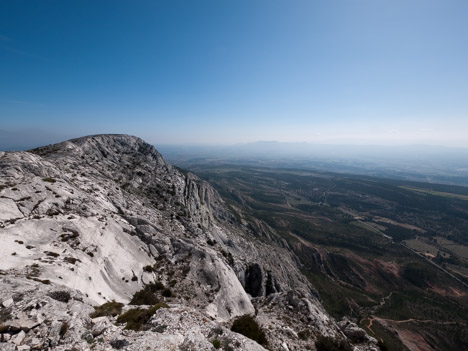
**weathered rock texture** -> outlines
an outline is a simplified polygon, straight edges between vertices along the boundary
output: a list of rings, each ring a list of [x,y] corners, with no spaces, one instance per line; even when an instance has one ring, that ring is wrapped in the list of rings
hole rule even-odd
[[[75,139],[25,152],[0,153],[0,334],[0,350],[27,350],[31,349],[78,350],[94,349],[157,350],[211,350],[217,339],[225,350],[264,350],[258,343],[228,330],[234,318],[246,314],[254,315],[265,330],[270,350],[302,350],[313,345],[314,338],[320,334],[335,337],[346,337],[339,327],[326,313],[314,294],[314,290],[299,271],[294,257],[273,233],[268,234],[268,242],[252,235],[246,223],[227,208],[215,190],[192,174],[183,172],[167,163],[154,147],[135,137],[124,135],[99,135]],[[116,323],[116,315],[91,319],[92,306],[115,300],[127,304],[135,292],[156,281],[166,287],[158,292],[158,300],[167,302],[168,308],[159,308],[147,323],[144,331],[131,331]],[[364,338],[358,349],[375,349],[375,340]],[[298,338],[297,332],[309,330],[310,339]]]

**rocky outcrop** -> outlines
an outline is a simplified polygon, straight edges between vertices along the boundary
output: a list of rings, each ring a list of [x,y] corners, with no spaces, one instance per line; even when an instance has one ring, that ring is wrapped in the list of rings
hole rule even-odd
[[[92,346],[96,350],[112,349],[144,350],[148,346],[155,350],[210,350],[215,338],[224,349],[263,350],[262,346],[228,329],[234,318],[246,314],[257,315],[257,321],[264,327],[271,350],[301,350],[313,343],[314,337],[321,334],[339,337],[345,336],[335,322],[328,316],[315,296],[313,288],[300,273],[294,256],[273,232],[260,236],[253,235],[248,223],[227,209],[218,193],[207,183],[168,164],[155,148],[138,138],[125,135],[99,135],[75,139],[25,152],[0,153],[0,299],[1,349],[64,349],[62,345],[71,345],[80,351]],[[117,316],[90,317],[92,306],[114,301],[126,304],[145,286],[157,286],[157,296],[167,307],[158,309],[145,324],[145,331],[130,331],[125,329],[125,323],[115,325]],[[306,341],[296,336],[302,330],[308,330],[311,338]],[[57,300],[57,290],[70,298],[67,302]]]

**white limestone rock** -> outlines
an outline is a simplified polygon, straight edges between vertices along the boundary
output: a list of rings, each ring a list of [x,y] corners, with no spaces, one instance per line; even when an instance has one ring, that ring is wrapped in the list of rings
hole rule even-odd
[[[13,305],[14,303],[13,297],[12,299],[11,297],[2,302],[2,306],[6,308],[7,308]]]
[[[284,350],[283,344],[291,350],[305,349],[306,344],[297,338],[297,333],[306,328],[318,335],[343,336],[341,330],[313,295],[313,287],[300,273],[294,256],[283,241],[265,224],[260,224],[269,243],[253,239],[246,223],[238,222],[212,187],[192,174],[182,172],[171,165],[150,145],[138,138],[125,135],[99,135],[75,139],[25,152],[0,153],[0,300],[7,312],[3,326],[8,330],[0,349],[14,350],[18,345],[34,349],[49,348],[53,351],[68,349],[87,350],[93,342],[93,350],[111,350],[113,342],[126,344],[125,350],[176,350],[184,347],[205,350],[212,348],[212,338],[217,337],[228,343],[233,350],[264,351],[263,347],[241,335],[229,330],[235,317],[247,314],[256,315],[257,322],[265,329],[271,350]],[[155,281],[165,286],[157,292],[158,298],[170,306],[158,310],[142,331],[125,330],[125,325],[115,325],[114,317],[100,317],[91,321],[89,314],[94,311],[93,307],[113,300],[127,304],[135,293]],[[125,311],[136,306],[125,306]]]
[[[26,334],[22,329],[12,340],[13,343],[18,346],[22,343],[26,336]]]

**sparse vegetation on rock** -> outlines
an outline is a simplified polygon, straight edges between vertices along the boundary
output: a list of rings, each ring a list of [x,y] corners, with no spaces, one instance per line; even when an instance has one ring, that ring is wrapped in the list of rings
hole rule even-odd
[[[267,345],[267,340],[264,332],[262,329],[253,317],[249,315],[245,315],[235,319],[231,328],[232,331],[239,333],[257,342],[262,345]]]
[[[89,315],[91,318],[95,318],[103,316],[114,316],[114,317],[120,314],[124,305],[121,303],[113,301],[111,301],[102,305],[94,307],[95,311]]]
[[[69,292],[67,291],[63,291],[54,291],[50,293],[49,292],[49,296],[55,300],[66,303],[71,299],[71,296]]]
[[[211,340],[212,343],[214,348],[217,349],[219,349],[221,346],[221,341],[219,339],[215,338]]]
[[[143,271],[146,272],[150,273],[154,271],[153,266],[149,265],[147,265],[143,267]]]
[[[140,331],[149,329],[149,326],[147,324],[150,319],[158,309],[163,308],[168,308],[168,305],[163,303],[159,303],[155,305],[146,309],[138,308],[131,309],[126,312],[118,317],[117,320],[118,323],[126,324],[125,328],[136,331]]]
[[[129,304],[134,305],[153,305],[158,303],[159,299],[157,293],[159,291],[165,289],[164,285],[159,282],[146,285],[143,289],[135,293],[132,298]]]

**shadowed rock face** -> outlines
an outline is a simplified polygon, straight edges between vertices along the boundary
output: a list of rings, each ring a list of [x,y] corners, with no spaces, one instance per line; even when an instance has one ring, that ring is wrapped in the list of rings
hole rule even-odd
[[[253,297],[257,297],[262,295],[263,286],[262,285],[262,270],[258,264],[253,264],[247,268],[246,273],[245,284],[245,288],[246,292],[250,294]]]
[[[154,147],[135,137],[124,135],[97,135],[72,140],[24,152],[0,153],[0,271],[2,279],[0,283],[1,323],[1,338],[9,343],[41,348],[53,338],[52,349],[70,345],[83,350],[97,332],[104,342],[96,344],[95,350],[100,350],[123,338],[123,326],[115,326],[115,317],[107,316],[100,320],[89,320],[90,306],[115,300],[127,304],[135,292],[154,282],[161,283],[166,289],[157,292],[159,300],[165,300],[169,307],[157,311],[148,323],[149,330],[142,334],[125,332],[125,338],[135,350],[143,350],[150,345],[156,350],[184,347],[196,350],[210,349],[214,329],[219,327],[233,349],[264,350],[261,346],[226,329],[236,316],[257,313],[258,321],[265,326],[271,350],[284,349],[284,344],[301,349],[307,345],[294,335],[302,328],[333,336],[343,335],[311,293],[313,289],[299,272],[293,253],[273,242],[282,242],[271,234],[272,242],[268,243],[252,236],[245,221],[229,211],[216,191],[208,184],[192,174],[183,172],[166,162]],[[69,302],[52,303],[43,297],[58,290],[66,292],[72,297]],[[291,313],[292,309],[297,309],[292,316],[301,318],[290,326],[280,322],[283,314]],[[23,309],[29,306],[40,306],[41,313],[23,315]],[[23,298],[14,302],[19,293]]]

